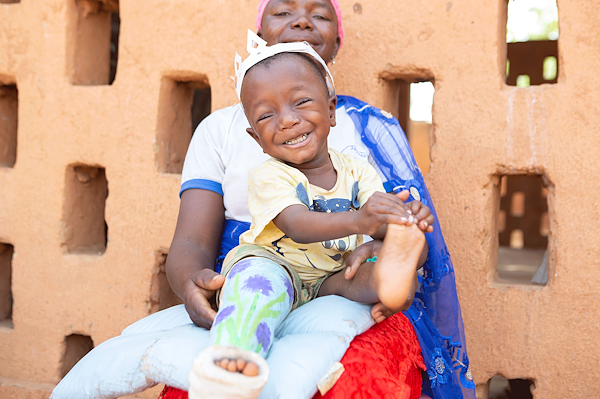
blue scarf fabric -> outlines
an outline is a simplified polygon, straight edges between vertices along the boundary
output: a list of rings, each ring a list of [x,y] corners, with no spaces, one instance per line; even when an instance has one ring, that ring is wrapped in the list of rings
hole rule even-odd
[[[428,256],[413,305],[405,314],[411,321],[419,340],[427,370],[428,380],[424,381],[423,392],[435,399],[475,399],[475,386],[470,371],[460,305],[458,301],[453,266],[430,195],[425,185],[422,174],[417,165],[405,135],[396,118],[355,98],[347,96],[338,96],[338,107],[344,107],[361,135],[362,142],[369,148],[371,156],[387,180],[384,185],[387,192],[409,190],[411,195],[408,201],[419,200],[429,207],[435,217],[434,232],[425,234],[429,248]],[[221,245],[221,261],[228,251],[239,243],[239,235],[249,228],[250,224],[227,219]]]

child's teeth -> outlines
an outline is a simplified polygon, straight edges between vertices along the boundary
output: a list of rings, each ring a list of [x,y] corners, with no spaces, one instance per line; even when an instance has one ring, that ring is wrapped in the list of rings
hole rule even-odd
[[[295,139],[291,140],[285,142],[285,144],[295,144],[303,141],[307,138],[307,134],[305,134]]]

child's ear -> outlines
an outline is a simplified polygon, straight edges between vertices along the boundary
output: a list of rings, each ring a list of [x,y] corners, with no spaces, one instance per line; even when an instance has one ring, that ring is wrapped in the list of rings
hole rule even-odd
[[[258,145],[262,147],[259,136],[256,133],[253,129],[252,127],[246,129],[247,133],[258,143]]]
[[[336,113],[337,101],[337,97],[335,94],[330,97],[328,101],[329,113],[330,126],[332,127],[336,126]]]

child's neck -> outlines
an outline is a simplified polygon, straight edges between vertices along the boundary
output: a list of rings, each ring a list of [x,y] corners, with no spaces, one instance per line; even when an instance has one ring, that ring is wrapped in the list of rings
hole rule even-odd
[[[296,168],[306,176],[310,184],[330,191],[335,185],[337,181],[337,173],[330,158],[328,152],[326,157],[322,162],[316,163],[309,163],[301,165],[289,165]]]
[[[337,173],[330,160],[327,164],[319,168],[311,169],[304,169],[306,170],[299,169],[307,178],[310,184],[316,186],[320,187],[326,190],[331,190],[335,185],[337,181]]]

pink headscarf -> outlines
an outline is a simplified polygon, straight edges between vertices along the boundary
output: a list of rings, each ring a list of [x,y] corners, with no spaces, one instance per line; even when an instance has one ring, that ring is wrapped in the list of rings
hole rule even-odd
[[[342,16],[341,9],[339,4],[339,0],[330,0],[331,3],[335,11],[337,17],[338,25],[338,35],[340,38],[340,47],[343,42],[344,34],[342,23]],[[257,31],[261,29],[262,18],[266,7],[271,0],[261,0],[258,7],[258,12],[256,21],[256,25]]]

